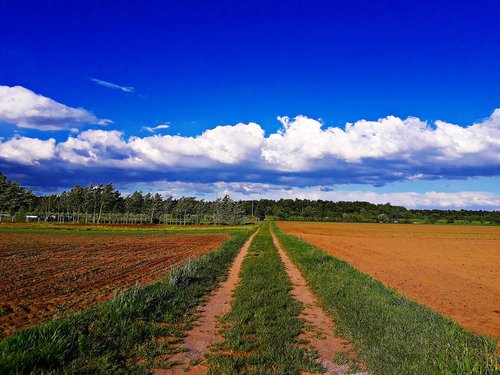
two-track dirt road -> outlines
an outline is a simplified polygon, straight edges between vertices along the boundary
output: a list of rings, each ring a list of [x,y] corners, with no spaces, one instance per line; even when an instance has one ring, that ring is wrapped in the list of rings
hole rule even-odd
[[[212,345],[223,340],[220,330],[219,319],[230,311],[234,291],[240,281],[239,275],[244,259],[256,232],[246,242],[235,259],[229,270],[228,277],[212,294],[204,305],[199,307],[199,315],[192,329],[188,333],[180,347],[185,350],[170,357],[169,361],[179,364],[168,369],[156,369],[152,371],[155,375],[198,374],[204,374],[208,372],[206,357],[210,352]],[[346,374],[350,369],[348,365],[339,365],[334,363],[333,359],[339,352],[348,353],[353,348],[349,343],[333,334],[334,321],[323,310],[298,269],[288,257],[281,247],[277,239],[273,236],[274,244],[282,260],[285,269],[293,286],[291,294],[304,307],[300,316],[305,322],[306,329],[297,339],[307,341],[306,346],[314,350],[318,355],[317,360],[326,370],[326,374]]]

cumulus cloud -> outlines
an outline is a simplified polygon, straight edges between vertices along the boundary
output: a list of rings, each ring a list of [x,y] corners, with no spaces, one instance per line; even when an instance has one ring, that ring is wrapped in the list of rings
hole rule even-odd
[[[5,141],[0,151],[0,158],[14,165],[39,163],[38,168],[45,167],[68,171],[68,175],[98,176],[104,172],[118,181],[146,182],[164,178],[186,182],[210,184],[219,181],[231,182],[240,181],[247,190],[252,184],[268,184],[304,189],[310,186],[324,186],[322,193],[326,194],[328,186],[357,183],[379,186],[396,181],[451,179],[486,176],[500,176],[500,108],[486,119],[465,127],[441,121],[431,124],[414,117],[403,119],[391,116],[374,121],[361,120],[343,127],[325,127],[320,121],[302,116],[293,118],[281,117],[282,129],[266,136],[262,127],[255,123],[216,126],[195,137],[153,134],[143,137],[126,137],[118,130],[87,130],[59,142],[22,137],[24,143],[32,140],[32,148],[17,146],[19,136]],[[37,142],[47,148],[45,154],[39,155],[33,150],[39,147]],[[417,196],[419,204],[426,204],[422,199],[439,200],[429,196]],[[406,204],[412,205],[409,193],[405,193]],[[460,202],[460,196],[449,196]],[[440,196],[441,201],[447,201],[447,196]],[[464,196],[468,203],[473,198]]]
[[[500,160],[500,109],[496,109],[490,118],[480,123],[465,127],[438,121],[433,128],[426,122],[414,117],[410,117],[404,120],[394,116],[390,116],[376,121],[363,120],[346,124],[345,129],[334,127],[323,129],[321,122],[302,116],[297,116],[292,120],[287,117],[277,118],[283,123],[283,130],[269,136],[262,150],[262,155],[265,161],[284,171],[301,171],[315,169],[330,169],[336,165],[351,164],[354,168],[363,164],[363,162],[380,160],[397,162],[412,171],[419,168],[426,170],[429,165],[448,167],[459,161],[462,166],[480,165],[485,162],[493,163],[498,167]]]
[[[0,86],[0,121],[10,123],[22,128],[26,128],[42,130],[76,130],[81,126],[85,124],[92,124],[105,125],[113,122],[106,119],[99,119],[90,112],[82,108],[73,108],[60,103],[20,86]]]
[[[53,158],[56,152],[55,139],[43,140],[32,138],[17,136],[5,142],[0,142],[0,158],[24,165],[35,165],[40,163],[40,161],[49,160]]]
[[[116,167],[125,168],[159,168],[163,166],[198,168],[208,168],[220,165],[232,165],[259,157],[260,145],[264,138],[264,131],[255,123],[230,126],[221,126],[208,130],[196,137],[184,137],[176,135],[157,135],[146,137],[130,137],[127,141],[123,136],[122,132],[115,130],[88,130],[57,144],[57,154],[61,160],[75,165]]]
[[[113,89],[118,90],[120,90],[128,93],[133,92],[134,92],[135,88],[134,87],[124,86],[118,85],[113,83],[98,79],[94,78],[91,78],[92,81],[99,85]]]
[[[127,161],[131,159],[132,152],[122,137],[122,132],[115,130],[110,131],[100,130],[88,130],[79,134],[75,137],[70,137],[64,142],[59,143],[57,146],[58,157],[62,160],[69,163],[79,165],[85,165],[105,163],[109,166],[120,167],[127,167]]]
[[[240,123],[232,126],[220,126],[207,130],[197,137],[186,137],[175,135],[153,136],[141,138],[137,137],[131,137],[128,143],[130,147],[142,160],[152,162],[159,165],[173,165],[191,167],[208,167],[217,164],[235,164],[241,162],[250,162],[259,157],[260,147],[264,139],[264,131],[258,124],[252,123],[246,124]]]

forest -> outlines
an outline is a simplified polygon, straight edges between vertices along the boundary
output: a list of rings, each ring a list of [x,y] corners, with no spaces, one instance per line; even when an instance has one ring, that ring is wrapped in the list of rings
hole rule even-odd
[[[193,197],[174,198],[140,191],[124,194],[114,187],[112,183],[83,186],[77,185],[70,189],[59,194],[37,195],[16,181],[11,181],[4,174],[0,173],[0,221],[29,221],[74,222],[92,224],[173,224],[180,225],[197,224],[233,225],[273,218],[279,220],[311,221],[355,222],[408,223],[475,224],[500,225],[500,211],[469,210],[409,209],[389,204],[374,204],[367,202],[328,201],[324,200],[290,199],[270,200],[266,199],[234,201],[227,195],[214,201],[207,201]]]

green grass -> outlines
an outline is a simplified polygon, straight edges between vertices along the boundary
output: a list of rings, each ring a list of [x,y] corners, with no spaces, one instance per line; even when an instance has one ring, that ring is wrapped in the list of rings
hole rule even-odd
[[[237,253],[254,228],[247,228],[222,244],[219,250],[192,260],[188,264],[173,271],[163,280],[156,283],[138,287],[119,294],[112,300],[94,308],[84,310],[62,319],[54,320],[46,324],[19,332],[0,342],[0,374],[32,373],[36,374],[49,373],[80,374],[147,373],[149,369],[159,365],[165,366],[169,364],[155,362],[165,354],[171,353],[176,350],[169,344],[179,340],[191,322],[194,309],[209,293],[226,273],[229,266]],[[162,345],[155,344],[154,338],[168,337],[167,343]]]
[[[235,299],[232,305],[232,311],[223,318],[224,328],[223,332],[225,341],[215,348],[214,354],[209,355],[209,374],[235,374],[239,373],[262,374],[298,374],[303,370],[323,370],[315,361],[315,353],[298,346],[296,336],[300,334],[303,328],[303,322],[298,317],[301,307],[290,295],[291,285],[282,263],[272,241],[269,230],[269,224],[265,223],[254,239],[242,266],[241,281],[235,292]]]
[[[191,226],[168,226],[164,225],[148,226],[143,226],[139,225],[118,227],[114,226],[94,224],[82,225],[73,224],[41,223],[0,223],[0,233],[33,234],[66,235],[87,235],[94,236],[98,235],[109,236],[166,235],[189,234],[228,234],[233,235],[237,233],[248,229],[248,226],[199,226],[195,227]]]
[[[354,343],[359,353],[359,359],[367,364],[370,371],[377,374],[497,374],[494,355],[496,347],[495,340],[470,333],[454,322],[422,305],[411,301],[367,275],[358,271],[347,263],[337,259],[301,239],[297,238],[282,231],[273,223],[273,229],[285,250],[293,261],[299,268],[320,300],[326,311],[330,313],[336,322],[338,333]]]

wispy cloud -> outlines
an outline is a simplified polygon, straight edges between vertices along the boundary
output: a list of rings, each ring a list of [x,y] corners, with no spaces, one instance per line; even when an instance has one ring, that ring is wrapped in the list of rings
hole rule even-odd
[[[168,129],[170,127],[169,124],[163,124],[153,127],[148,127],[146,126],[142,128],[142,129],[147,131],[151,133],[153,133],[157,131],[158,130],[164,129]]]
[[[120,90],[129,93],[134,92],[135,88],[134,87],[124,86],[119,85],[99,79],[93,78],[90,79],[97,84],[110,88],[117,90]]]

